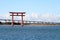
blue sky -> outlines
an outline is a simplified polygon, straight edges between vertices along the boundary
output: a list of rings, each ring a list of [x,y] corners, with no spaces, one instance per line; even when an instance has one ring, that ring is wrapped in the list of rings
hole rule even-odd
[[[51,17],[52,19],[48,18],[51,22],[52,20],[54,21],[59,21],[60,22],[59,20],[60,20],[59,18],[60,18],[60,0],[2,0],[0,1],[0,16],[3,16],[5,14],[5,16],[9,14],[10,11],[21,12],[22,11],[26,12],[26,15],[28,15],[26,16],[26,19],[30,16],[30,19],[29,20],[31,19],[31,20],[41,20],[39,17],[39,16],[43,16],[43,17],[41,17],[43,20],[49,21],[47,19],[48,16],[52,16],[52,17]],[[53,19],[56,16],[56,18],[54,20]],[[47,17],[44,17],[44,16],[47,16]],[[46,18],[46,19],[43,18]],[[38,16],[38,15],[40,15]],[[47,15],[49,15],[47,16]],[[54,15],[52,16],[52,15]],[[30,15],[31,15],[31,16]],[[33,16],[33,17],[32,17]],[[35,16],[35,17],[34,16]],[[38,17],[37,16],[38,16]],[[54,17],[53,17],[54,16]],[[0,17],[1,18],[1,17]],[[32,19],[31,18],[32,18]]]

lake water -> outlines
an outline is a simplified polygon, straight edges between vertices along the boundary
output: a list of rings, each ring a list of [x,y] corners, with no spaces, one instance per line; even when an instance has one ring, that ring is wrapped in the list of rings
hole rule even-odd
[[[2,25],[4,26],[0,25],[0,40],[60,40],[60,26],[27,26],[21,27],[22,26],[17,26],[11,27],[13,26],[8,26],[4,25],[6,26]]]

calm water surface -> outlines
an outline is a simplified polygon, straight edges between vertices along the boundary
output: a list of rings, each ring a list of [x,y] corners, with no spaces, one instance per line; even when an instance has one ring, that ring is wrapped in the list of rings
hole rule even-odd
[[[23,26],[25,27],[17,26],[13,26],[15,27],[9,26],[4,25],[6,26],[3,25],[2,27],[0,24],[0,40],[60,40],[60,26]]]

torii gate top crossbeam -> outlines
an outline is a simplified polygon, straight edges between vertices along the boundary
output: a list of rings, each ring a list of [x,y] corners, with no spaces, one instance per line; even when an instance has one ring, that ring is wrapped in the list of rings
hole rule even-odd
[[[20,14],[25,14],[25,12],[11,12],[9,13]]]
[[[22,15],[26,13],[24,12],[10,12],[10,16],[24,16],[26,15]]]

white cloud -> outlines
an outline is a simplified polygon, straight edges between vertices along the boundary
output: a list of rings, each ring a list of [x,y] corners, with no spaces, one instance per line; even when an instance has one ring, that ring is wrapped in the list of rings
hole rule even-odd
[[[30,13],[32,14],[26,14],[24,18],[25,20],[36,21],[39,19],[39,15],[35,13]]]
[[[32,13],[32,14],[25,16],[25,19],[33,20],[34,22],[34,20],[38,21],[42,21],[51,22],[60,22],[60,14],[56,14],[58,15],[48,13],[42,14]]]
[[[40,21],[53,22],[60,22],[60,14],[55,15],[53,14],[48,13],[42,14],[34,13],[30,13],[32,14],[25,14],[24,20],[29,20],[36,21]],[[11,19],[9,12],[8,14],[3,14],[5,15],[1,14],[0,15],[0,19]],[[20,17],[16,17],[14,18],[20,20],[22,18]]]
[[[9,19],[9,14],[0,14],[0,19]]]

